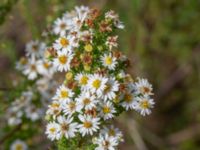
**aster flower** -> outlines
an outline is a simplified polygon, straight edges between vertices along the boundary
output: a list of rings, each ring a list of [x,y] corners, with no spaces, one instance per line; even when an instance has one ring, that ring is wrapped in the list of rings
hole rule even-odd
[[[116,111],[112,103],[108,101],[109,102],[103,102],[101,105],[101,111],[100,115],[102,116],[104,120],[110,119],[114,117],[114,113],[116,113]]]
[[[95,131],[96,133],[99,128],[99,123],[100,125],[99,120],[101,119],[97,118],[92,118],[91,116],[87,115],[88,116],[84,115],[80,115],[78,116],[80,120],[82,123],[78,125],[80,133],[83,135],[81,136],[89,135],[87,134],[92,135],[94,134]]]
[[[24,141],[18,139],[14,141],[11,145],[10,150],[28,150],[28,146],[27,145]]]
[[[103,54],[105,55],[101,57],[101,59],[103,66],[104,66],[111,70],[114,70],[117,64],[116,58],[114,57],[110,54],[109,55],[105,54]]]
[[[57,139],[55,140],[59,140],[61,137],[61,127],[58,123],[54,122],[49,122],[51,123],[47,124],[46,132],[45,132],[47,135],[49,139],[53,140]]]

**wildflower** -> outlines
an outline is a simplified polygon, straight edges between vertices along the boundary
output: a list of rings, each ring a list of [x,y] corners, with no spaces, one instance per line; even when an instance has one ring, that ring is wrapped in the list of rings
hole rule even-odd
[[[114,70],[117,64],[116,58],[114,57],[110,54],[109,55],[105,54],[103,54],[105,55],[101,57],[101,59],[103,66],[104,66],[111,70]]]
[[[82,123],[78,125],[80,133],[83,135],[81,136],[89,135],[87,134],[92,135],[93,135],[93,133],[97,131],[99,128],[99,123],[100,125],[99,120],[101,119],[97,118],[92,118],[91,116],[87,115],[88,116],[84,115],[79,115],[78,117]]]
[[[16,140],[12,143],[12,144],[10,148],[10,150],[27,150],[28,148],[27,144],[24,142],[18,139]]]
[[[61,127],[58,123],[54,122],[49,122],[51,123],[47,124],[46,132],[45,132],[47,135],[49,139],[53,140],[57,139],[55,140],[59,140],[61,137]]]
[[[104,120],[110,119],[114,117],[114,113],[116,113],[116,111],[114,107],[111,102],[107,101],[109,102],[105,102],[100,105],[102,105],[101,108],[101,116],[102,116]]]

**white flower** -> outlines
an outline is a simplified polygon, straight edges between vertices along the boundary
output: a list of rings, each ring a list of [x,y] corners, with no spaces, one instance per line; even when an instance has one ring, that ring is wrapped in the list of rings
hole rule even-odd
[[[108,127],[104,127],[101,131],[100,129],[100,134],[104,134],[102,135],[108,134],[108,136],[116,138],[118,142],[120,142],[125,141],[123,139],[123,135],[121,131],[117,128],[116,128],[112,125]]]
[[[58,101],[54,101],[51,103],[52,104],[48,106],[47,114],[49,115],[53,115],[55,118],[57,116],[61,113],[62,109],[61,105]]]
[[[74,114],[75,112],[79,112],[81,109],[80,105],[77,104],[77,102],[70,100],[72,101],[65,103],[67,104],[62,104],[63,111],[65,115],[69,115],[70,116]]]
[[[73,54],[71,52],[62,50],[63,51],[57,51],[58,56],[55,58],[54,59],[53,63],[54,65],[57,70],[63,72],[61,71],[66,71],[70,70],[70,63],[73,58]]]
[[[103,65],[104,66],[111,70],[114,70],[116,68],[117,62],[116,58],[114,57],[110,54],[105,54],[101,57],[101,61]]]
[[[72,97],[73,97],[74,93],[71,89],[68,88],[64,85],[62,85],[57,89],[56,94],[53,98],[55,100],[57,100],[62,104],[69,102],[70,102]]]
[[[59,140],[61,137],[61,127],[58,123],[54,122],[49,122],[51,123],[47,124],[46,131],[45,133],[47,134],[47,137],[53,141],[54,140]]]
[[[54,73],[55,72],[54,67],[53,67],[51,62],[46,60],[38,60],[36,66],[37,64],[38,73],[44,76],[51,77],[52,77],[52,76]]]
[[[79,85],[84,88],[87,84],[89,79],[89,76],[86,74],[80,73],[75,76],[75,80],[78,81]]]
[[[59,18],[55,21],[53,31],[56,35],[64,36],[66,34],[67,30],[69,30],[71,28],[71,24],[70,20],[68,20],[64,18]]]
[[[147,79],[143,79],[142,77],[142,79],[138,78],[138,81],[135,83],[136,93],[146,95],[153,95],[152,90],[152,86],[148,81]]]
[[[102,96],[103,90],[105,89],[106,85],[106,83],[108,79],[97,74],[93,74],[95,75],[91,75],[89,78],[88,82],[87,87],[92,93],[96,93],[98,97]]]
[[[76,99],[76,100],[78,104],[81,108],[85,108],[85,110],[90,110],[95,107],[96,107],[96,105],[98,102],[96,98],[93,94],[90,94],[90,92],[82,92],[80,96],[77,98]]]
[[[119,18],[118,14],[116,13],[112,10],[109,11],[105,13],[105,17],[106,19],[110,19],[115,20]]]
[[[94,144],[95,144],[99,145],[94,149],[97,150],[113,150],[117,149],[115,148],[118,144],[117,139],[108,135],[109,134],[101,135],[101,133],[99,137],[95,139]]]
[[[123,97],[124,101],[120,104],[127,110],[132,109],[136,109],[137,105],[138,105],[135,94],[133,92],[129,92],[127,91],[124,95]]]
[[[29,56],[33,56],[39,58],[37,57],[42,57],[43,54],[46,47],[45,43],[40,42],[36,40],[37,41],[31,41],[28,43],[27,43],[25,51],[26,51],[26,55]]]
[[[37,78],[38,76],[38,66],[36,65],[37,63],[35,57],[31,57],[31,59],[29,59],[27,64],[25,66],[23,72],[23,74],[27,76],[29,80],[33,80]]]
[[[12,144],[10,148],[10,150],[27,150],[28,148],[27,144],[24,142],[18,139],[16,140],[12,143]]]
[[[73,122],[73,118],[70,117],[66,118],[64,117],[66,116],[60,116],[57,118],[59,125],[60,123],[61,129],[61,131],[62,135],[63,135],[67,138],[71,138],[75,136],[75,134],[77,131],[77,123],[73,123],[72,120]]]
[[[59,50],[63,49],[61,50],[66,51],[72,52],[71,48],[72,50],[71,45],[69,39],[63,36],[64,37],[59,37],[55,42],[53,45],[54,49]]]
[[[98,132],[97,131],[99,128],[99,124],[100,124],[99,120],[101,119],[97,118],[94,118],[88,115],[79,115],[78,117],[82,123],[83,124],[79,124],[78,126],[79,128],[79,132],[83,135],[81,136],[89,135],[87,134],[92,135],[93,135],[94,132]]]
[[[116,97],[116,93],[114,92],[117,92],[119,89],[119,84],[117,80],[116,81],[114,77],[111,78],[109,78],[106,84],[105,88],[103,92],[102,98],[105,100],[111,100],[115,98]]]
[[[137,111],[140,112],[141,115],[146,116],[144,115],[149,115],[151,112],[151,108],[153,108],[155,103],[153,99],[152,99],[147,96],[141,96],[137,98],[138,104],[136,108]]]
[[[114,113],[116,113],[116,111],[113,105],[110,101],[106,102],[105,102],[101,104],[100,114],[103,118],[105,120],[110,119],[114,117]]]

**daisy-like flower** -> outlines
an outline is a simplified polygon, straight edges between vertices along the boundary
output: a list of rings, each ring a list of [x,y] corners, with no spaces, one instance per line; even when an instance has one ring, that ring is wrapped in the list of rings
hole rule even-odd
[[[96,93],[98,97],[102,96],[103,90],[104,90],[106,86],[106,82],[109,80],[105,77],[103,77],[97,74],[93,74],[95,75],[91,75],[88,81],[87,87],[92,93]]]
[[[117,139],[108,135],[109,134],[104,134],[106,135],[101,135],[97,138],[94,140],[94,144],[95,144],[99,145],[94,149],[97,150],[115,150],[117,145],[118,145]]]
[[[111,99],[109,100],[111,100],[115,98],[116,96],[116,95],[115,91],[116,93],[119,89],[119,84],[117,80],[114,79],[116,78],[109,78],[106,84],[106,86],[103,92],[102,98],[105,100]]]
[[[112,137],[116,138],[118,142],[120,142],[125,141],[123,139],[123,135],[121,131],[117,128],[116,128],[112,125],[108,127],[104,127],[100,132],[100,134],[104,134],[103,135],[107,134],[111,137]]]
[[[101,107],[100,114],[103,118],[105,120],[110,119],[114,117],[114,113],[116,113],[115,107],[113,105],[110,101],[106,102],[105,102],[101,104]]]
[[[64,116],[59,116],[57,119],[57,120],[61,127],[61,134],[65,136],[66,138],[70,138],[74,137],[76,132],[77,132],[77,123],[73,123],[73,118],[71,117],[67,117],[67,118]]]
[[[119,36],[109,36],[107,39],[106,44],[109,48],[111,51],[112,47],[117,47],[118,45],[117,41],[118,37]]]
[[[142,79],[138,78],[138,81],[135,83],[136,93],[146,95],[153,95],[152,91],[153,89],[152,90],[152,86],[146,79]]]
[[[28,60],[28,62],[25,66],[23,72],[24,76],[25,74],[29,80],[33,80],[37,78],[38,76],[38,66],[36,65],[37,63],[35,57],[30,57],[32,58]]]
[[[61,137],[61,128],[60,124],[59,124],[55,122],[49,122],[51,123],[47,124],[46,132],[44,132],[48,135],[46,136],[53,141],[54,140],[59,140]]]
[[[44,76],[51,77],[55,71],[53,66],[51,62],[46,60],[38,60],[36,66],[37,64],[38,72],[38,73]]]
[[[28,148],[27,144],[23,141],[18,139],[16,140],[12,143],[12,144],[10,148],[10,150],[27,150]]]
[[[33,105],[29,106],[25,109],[25,111],[27,118],[29,118],[33,121],[35,121],[39,119],[42,114],[42,110],[37,108]]]
[[[85,110],[91,110],[91,109],[96,107],[96,105],[98,102],[96,99],[96,98],[93,93],[92,95],[90,92],[85,92],[87,93],[83,92],[76,100],[78,104],[81,108],[85,108]]]
[[[59,35],[64,36],[66,34],[67,30],[69,30],[71,27],[72,26],[70,21],[64,18],[59,18],[55,21],[53,31],[56,35]]]
[[[105,55],[101,57],[101,61],[103,65],[104,66],[111,70],[114,70],[117,64],[117,61],[115,57],[110,54],[103,54]]]
[[[72,50],[70,42],[68,38],[63,36],[64,37],[59,37],[55,42],[53,45],[54,49],[58,50],[62,50],[61,49],[65,51],[68,51],[72,52],[71,48]]]
[[[93,135],[94,132],[98,132],[97,131],[99,128],[100,121],[99,123],[100,118],[93,118],[92,116],[86,115],[79,115],[78,117],[82,123],[78,125],[79,129],[79,132],[83,135],[81,136],[89,135],[87,134],[92,135]]]
[[[64,85],[62,85],[57,89],[56,94],[53,98],[55,100],[57,100],[62,104],[69,102],[70,102],[72,97],[73,97],[74,93],[71,89],[68,88]]]
[[[77,102],[70,100],[72,101],[70,101],[67,103],[62,105],[63,111],[65,115],[69,115],[70,116],[74,114],[76,112],[80,112],[81,108],[80,105],[77,104]]]
[[[138,104],[136,108],[137,111],[140,112],[141,115],[146,116],[144,115],[149,115],[151,112],[151,108],[153,108],[155,103],[153,99],[152,99],[147,96],[139,96],[141,97],[137,97]]]
[[[136,108],[138,104],[135,94],[132,92],[128,91],[124,94],[123,99],[124,101],[120,104],[127,110],[132,109],[136,109]]]
[[[75,76],[75,80],[78,81],[79,85],[84,88],[87,84],[89,79],[89,76],[86,74],[80,73]]]
[[[51,115],[55,117],[59,115],[60,115],[60,114],[62,110],[61,104],[57,101],[53,101],[51,104],[51,105],[48,106],[47,115]]]
[[[26,55],[29,56],[33,56],[39,58],[37,57],[42,57],[42,56],[44,52],[46,47],[45,43],[40,43],[40,42],[36,40],[37,41],[31,41],[28,43],[27,43],[25,51],[26,51]]]
[[[57,70],[63,72],[61,71],[66,71],[70,70],[70,63],[73,58],[73,54],[71,52],[62,50],[61,51],[57,51],[58,56],[55,58],[54,59],[53,63],[55,67]]]

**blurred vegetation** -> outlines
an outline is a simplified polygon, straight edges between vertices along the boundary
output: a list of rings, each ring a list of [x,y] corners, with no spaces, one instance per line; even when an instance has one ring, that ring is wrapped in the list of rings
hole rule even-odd
[[[133,112],[120,117],[117,123],[125,133],[125,138],[126,142],[122,144],[121,149],[129,150],[138,149],[166,149],[195,150],[200,148],[200,48],[200,0],[155,0],[151,1],[147,0],[102,0],[100,1],[94,0],[8,0],[4,0],[0,2],[0,66],[1,73],[0,79],[0,93],[1,103],[5,102],[7,98],[5,94],[1,91],[12,87],[13,83],[18,79],[14,69],[15,62],[20,56],[24,54],[24,46],[27,41],[37,38],[41,38],[42,31],[51,24],[53,20],[63,12],[70,9],[76,5],[87,5],[105,10],[113,9],[119,14],[126,27],[124,31],[119,32],[120,49],[128,55],[131,61],[132,67],[129,71],[134,77],[139,76],[147,77],[154,84],[156,105],[152,115],[146,118],[139,117]],[[132,130],[130,120],[137,121],[137,126]],[[136,144],[137,140],[134,139],[140,139],[140,145]],[[133,134],[135,130],[140,134]],[[0,105],[4,107],[5,103]]]

